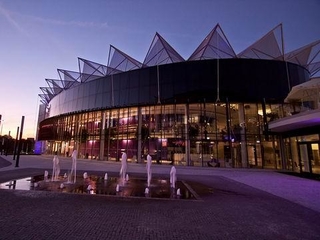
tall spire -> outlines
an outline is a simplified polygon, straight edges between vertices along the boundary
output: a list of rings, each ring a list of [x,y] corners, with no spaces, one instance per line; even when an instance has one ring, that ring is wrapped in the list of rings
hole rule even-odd
[[[153,66],[178,62],[182,62],[185,61],[178,53],[174,48],[169,45],[159,33],[156,33],[151,44],[148,52],[143,63],[144,66]]]
[[[188,59],[189,61],[192,60],[218,59],[221,58],[234,58],[237,56],[236,55],[233,49],[225,35],[222,30],[219,24],[217,24],[201,43]]]
[[[110,46],[108,64],[108,74],[113,74],[119,72],[123,72],[141,68],[142,64],[138,61],[123,52],[111,45]]]
[[[282,24],[280,24],[274,28],[261,38],[246,49],[240,53],[238,55],[239,58],[262,59],[282,59],[283,61],[284,52],[283,39],[283,35]]]

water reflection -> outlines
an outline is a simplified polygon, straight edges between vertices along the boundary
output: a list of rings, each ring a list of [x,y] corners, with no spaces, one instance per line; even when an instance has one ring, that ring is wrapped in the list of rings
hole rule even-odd
[[[174,199],[196,199],[194,195],[189,190],[182,181],[177,181],[175,188],[171,187],[169,179],[153,178],[149,186],[147,179],[131,177],[125,181],[121,178],[108,176],[108,178],[101,177],[93,175],[87,175],[86,178],[78,177],[75,183],[67,181],[66,177],[60,176],[54,181],[51,181],[44,177],[44,175],[40,175],[21,179],[14,180],[0,184],[0,189],[34,190],[43,191],[48,191],[72,193],[88,194],[111,195],[125,197],[163,198]]]

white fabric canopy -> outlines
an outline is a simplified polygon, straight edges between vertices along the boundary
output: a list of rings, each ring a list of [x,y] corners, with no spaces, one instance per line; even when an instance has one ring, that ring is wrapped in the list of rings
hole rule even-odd
[[[320,91],[320,77],[316,78],[314,78],[304,83],[297,85],[293,87],[284,101],[287,102],[298,101],[302,102],[307,101],[318,101],[319,103]]]

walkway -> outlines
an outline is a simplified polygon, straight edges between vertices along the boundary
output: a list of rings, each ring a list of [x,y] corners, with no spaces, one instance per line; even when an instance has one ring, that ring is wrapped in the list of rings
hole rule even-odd
[[[0,213],[0,239],[129,239],[283,239],[317,239],[320,234],[320,181],[305,179],[278,173],[270,170],[207,168],[176,166],[178,178],[182,180],[199,182],[213,189],[211,194],[202,197],[203,201],[180,200],[161,200],[134,198],[121,198],[41,192],[0,190],[0,200],[1,204]],[[45,169],[51,172],[52,166],[52,156],[20,156],[20,163],[17,169],[11,156],[1,156],[12,165],[0,168],[0,183],[21,176],[27,176],[34,172],[43,173]],[[120,163],[85,160],[79,159],[77,168],[80,175],[84,172],[119,173]],[[145,165],[132,163],[128,165],[128,173],[140,175],[146,177]],[[152,168],[154,174],[160,174],[169,178],[170,166],[153,164]],[[71,158],[60,158],[61,168],[65,171],[71,168]],[[0,167],[6,162],[0,159]]]

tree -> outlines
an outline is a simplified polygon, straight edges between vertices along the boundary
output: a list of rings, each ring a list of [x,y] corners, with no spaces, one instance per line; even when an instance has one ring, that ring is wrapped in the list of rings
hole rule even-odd
[[[147,140],[148,140],[150,136],[150,132],[148,126],[146,125],[142,125],[141,128],[141,147],[142,153],[144,152],[145,144]],[[138,140],[139,136],[139,128],[137,128],[136,133],[136,137]]]
[[[64,131],[63,134],[63,140],[66,141],[70,141],[72,137],[70,132],[68,131]]]
[[[110,128],[106,128],[105,131],[105,138],[107,139],[111,139],[115,138],[115,134],[116,136],[115,132],[115,128],[111,127]]]
[[[83,128],[85,129],[81,129],[80,134],[79,136],[80,140],[81,143],[85,143],[88,139],[89,135],[87,129]]]
[[[196,124],[190,124],[189,129],[189,138],[191,139],[195,139],[199,134],[199,126]]]

